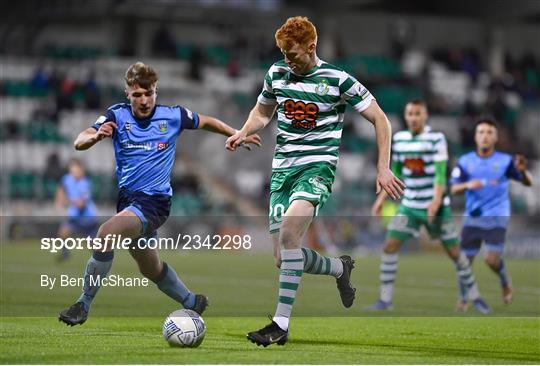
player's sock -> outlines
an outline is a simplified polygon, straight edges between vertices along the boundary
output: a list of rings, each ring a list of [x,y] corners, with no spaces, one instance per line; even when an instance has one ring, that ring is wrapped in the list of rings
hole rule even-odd
[[[83,303],[86,311],[89,311],[92,302],[100,287],[101,280],[103,280],[108,274],[112,266],[114,256],[114,252],[106,252],[94,251],[92,256],[88,261],[85,271],[83,291],[77,302]]]
[[[510,279],[507,272],[505,264],[503,259],[501,257],[499,266],[496,270],[490,266],[490,267],[499,277],[501,282],[501,286],[506,286],[510,284]]]
[[[476,282],[475,277],[470,266],[470,262],[466,256],[465,253],[461,252],[459,258],[455,262],[455,264],[460,284],[466,288],[468,293],[468,298],[474,300],[480,297],[479,291]]]
[[[181,303],[186,308],[190,309],[194,307],[195,303],[195,294],[190,291],[180,279],[177,274],[172,267],[168,266],[167,263],[163,262],[163,268],[161,274],[154,281],[159,289],[167,295],[173,299]]]
[[[291,315],[292,309],[296,294],[303,272],[303,254],[301,249],[281,249],[281,256],[282,262],[281,264],[279,280],[279,296],[277,308],[274,316],[273,321],[277,323],[281,329],[286,330],[288,329],[289,319]]]
[[[303,271],[306,273],[315,274],[330,275],[338,278],[342,275],[343,271],[343,262],[339,258],[327,257],[323,256],[317,252],[309,248],[301,248],[303,255],[304,264]]]
[[[457,280],[459,292],[459,298],[464,301],[467,301],[468,297],[468,291],[467,287],[463,284],[459,275],[459,274],[456,273]]]
[[[380,299],[386,303],[390,303],[392,302],[395,279],[398,265],[398,253],[388,254],[383,252],[381,256],[380,273],[380,280],[381,284],[380,291]]]

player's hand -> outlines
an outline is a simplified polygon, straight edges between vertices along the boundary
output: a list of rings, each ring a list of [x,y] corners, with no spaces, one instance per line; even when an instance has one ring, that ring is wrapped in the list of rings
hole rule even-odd
[[[373,205],[371,209],[371,212],[372,216],[380,217],[381,215],[382,208],[384,201],[384,200],[377,199]]]
[[[405,184],[399,179],[395,176],[389,168],[383,168],[378,171],[376,183],[376,194],[380,193],[382,188],[392,199],[396,200],[399,199],[404,192]]]
[[[467,183],[467,190],[474,190],[482,188],[484,185],[484,183],[480,180],[472,180],[468,182]]]
[[[246,149],[251,150],[251,148],[248,144],[252,144],[256,145],[260,147],[261,145],[261,140],[259,135],[253,135],[247,136],[247,134],[241,130],[228,138],[225,145],[226,149],[230,151],[236,151],[237,147],[244,146]]]
[[[517,170],[521,173],[525,172],[527,167],[527,161],[524,155],[518,154],[516,154],[514,158],[514,164]]]
[[[433,200],[432,200],[427,209],[428,222],[431,223],[439,210],[439,209],[441,205],[441,200],[435,199]]]
[[[102,124],[99,129],[96,133],[95,137],[96,141],[100,141],[108,137],[112,137],[114,130],[118,128],[115,122],[110,121]]]
[[[255,146],[261,147],[262,145],[260,136],[256,134],[248,136],[247,136],[243,145],[242,146],[246,148],[249,151],[251,151],[251,147],[250,144],[257,145]]]
[[[86,206],[86,201],[83,199],[76,199],[71,202],[77,207],[77,208],[82,209]]]

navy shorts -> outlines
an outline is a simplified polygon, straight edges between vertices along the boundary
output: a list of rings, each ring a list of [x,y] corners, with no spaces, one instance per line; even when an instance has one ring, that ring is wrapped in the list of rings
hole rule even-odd
[[[171,200],[170,196],[161,194],[151,195],[141,192],[132,192],[123,187],[119,190],[117,206],[117,212],[120,212],[126,209],[132,212],[138,216],[142,223],[143,227],[141,235],[143,237],[155,237],[157,234],[157,229],[166,221],[170,214]]]
[[[94,237],[96,236],[99,225],[95,217],[71,217],[61,224],[65,227],[70,231],[70,235],[81,237]]]
[[[506,228],[500,227],[489,229],[485,229],[477,227],[468,226],[464,226],[461,235],[461,250],[468,256],[475,256],[479,251],[482,243],[485,243],[486,249],[489,251],[502,253],[504,248],[504,244],[506,233]]]

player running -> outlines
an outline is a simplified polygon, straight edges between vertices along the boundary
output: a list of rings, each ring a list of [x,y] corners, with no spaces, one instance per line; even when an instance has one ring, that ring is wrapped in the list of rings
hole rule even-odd
[[[445,194],[446,184],[446,169],[448,157],[446,138],[442,133],[433,131],[426,125],[428,118],[427,106],[423,100],[414,100],[407,103],[405,109],[405,119],[409,130],[397,132],[393,138],[392,170],[398,177],[402,176],[407,187],[396,215],[391,221],[381,257],[380,274],[380,298],[376,303],[366,308],[366,310],[391,310],[393,306],[393,293],[398,263],[398,253],[402,245],[412,237],[417,235],[421,226],[425,226],[431,237],[439,239],[445,251],[455,264],[460,283],[464,286],[478,311],[488,313],[492,310],[480,296],[468,259],[460,250],[457,231],[452,216],[449,197]],[[372,211],[373,216],[380,216],[382,206],[387,195],[382,191],[373,206]]]
[[[97,211],[91,197],[91,182],[86,176],[85,168],[80,160],[76,159],[71,159],[68,166],[69,173],[63,176],[57,188],[55,198],[55,206],[59,209],[67,206],[67,219],[60,226],[58,233],[58,237],[64,239],[75,236],[82,237],[95,237],[98,228]],[[69,250],[63,246],[59,259],[65,260],[69,258]]]
[[[105,138],[112,138],[117,166],[116,170],[119,188],[117,208],[118,213],[100,226],[97,234],[97,238],[104,238],[111,233],[131,238],[152,237],[157,235],[157,229],[165,222],[169,215],[172,191],[170,183],[170,178],[176,151],[176,140],[183,130],[192,129],[201,129],[230,136],[237,131],[216,118],[200,115],[180,106],[156,105],[158,75],[152,68],[138,61],[129,67],[125,75],[126,95],[129,102],[114,105],[89,128],[80,133],[74,143],[76,150],[86,150]],[[160,290],[187,308],[202,314],[209,303],[205,295],[192,293],[179,278],[173,269],[161,260],[156,249],[132,247],[130,253],[137,263],[142,274],[154,282]],[[104,278],[111,269],[114,253],[109,246],[103,251],[94,251],[86,266],[84,287],[81,295],[72,306],[60,313],[59,319],[69,325],[81,324],[86,321],[91,304],[100,287],[91,278]],[[256,135],[248,137],[245,142],[260,146],[260,138]]]
[[[463,226],[461,236],[461,246],[462,250],[472,262],[479,251],[481,244],[485,243],[486,255],[485,260],[488,266],[499,276],[502,289],[503,301],[507,304],[513,300],[513,288],[502,256],[506,231],[510,215],[509,188],[509,179],[519,181],[526,186],[532,186],[532,178],[526,167],[526,159],[521,155],[516,155],[514,159],[508,154],[494,150],[498,137],[498,129],[496,123],[489,119],[480,119],[476,126],[475,133],[476,151],[463,155],[459,160],[457,166],[453,169],[451,179],[451,194],[460,194],[465,193],[466,203]],[[466,291],[460,288],[460,296],[457,307],[459,311],[467,311],[468,300]]]
[[[247,338],[256,344],[266,346],[275,343],[282,345],[287,342],[290,315],[303,272],[335,276],[342,303],[347,308],[352,305],[355,297],[355,290],[349,281],[354,262],[349,255],[338,258],[325,257],[313,250],[301,247],[302,238],[314,217],[329,197],[335,176],[345,109],[348,103],[375,126],[379,155],[378,160],[377,193],[383,188],[392,197],[397,199],[403,192],[403,183],[393,175],[389,168],[391,128],[388,119],[368,90],[354,78],[342,70],[318,58],[316,53],[317,37],[315,26],[305,17],[289,18],[275,33],[276,44],[284,55],[284,59],[273,64],[264,78],[263,89],[243,128],[227,140],[226,148],[233,151],[244,142],[249,135],[255,133],[267,125],[276,111],[278,116],[278,132],[272,168],[270,199],[269,230],[272,235],[276,264],[280,268],[278,305],[272,322],[259,330],[247,333]]]

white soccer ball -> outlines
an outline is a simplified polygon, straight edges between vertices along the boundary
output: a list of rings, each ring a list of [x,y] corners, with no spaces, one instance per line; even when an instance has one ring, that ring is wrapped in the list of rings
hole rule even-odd
[[[205,323],[201,316],[196,311],[185,309],[173,311],[165,320],[163,326],[163,336],[170,346],[179,347],[190,347],[194,348],[199,346],[203,341],[206,331]]]

